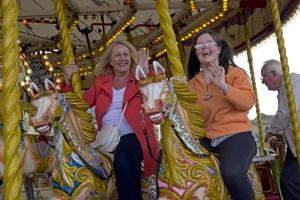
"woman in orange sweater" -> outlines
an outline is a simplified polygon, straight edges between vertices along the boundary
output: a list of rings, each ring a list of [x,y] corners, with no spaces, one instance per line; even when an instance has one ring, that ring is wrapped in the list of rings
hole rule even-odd
[[[195,92],[199,98],[197,102],[203,110],[202,115],[205,122],[206,137],[200,141],[208,150],[218,153],[220,157],[220,168],[222,177],[231,195],[234,200],[254,200],[254,193],[246,173],[257,151],[255,142],[251,132],[251,124],[247,116],[248,112],[253,106],[255,102],[255,98],[252,87],[244,70],[236,66],[233,61],[233,54],[232,50],[226,41],[220,38],[218,34],[210,30],[204,30],[195,37],[190,55],[187,69],[188,85],[191,91]]]

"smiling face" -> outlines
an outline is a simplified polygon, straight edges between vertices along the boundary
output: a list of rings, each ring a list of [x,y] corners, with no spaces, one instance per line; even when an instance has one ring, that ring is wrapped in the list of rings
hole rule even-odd
[[[112,49],[112,50],[109,63],[113,68],[115,74],[128,74],[130,70],[131,66],[131,56],[129,48],[127,46],[120,44],[116,44]]]
[[[194,46],[194,47],[196,50],[196,54],[202,66],[211,66],[212,64],[219,65],[219,58],[220,50],[221,50],[219,46],[217,46],[217,43],[209,33],[204,33],[197,38],[196,43]]]

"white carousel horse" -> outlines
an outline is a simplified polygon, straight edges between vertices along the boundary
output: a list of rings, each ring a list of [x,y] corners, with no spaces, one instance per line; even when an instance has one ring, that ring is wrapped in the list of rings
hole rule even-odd
[[[230,199],[230,196],[221,178],[217,157],[209,153],[205,148],[200,145],[199,140],[204,137],[203,122],[200,118],[201,114],[201,109],[196,104],[197,97],[188,91],[185,83],[177,78],[172,78],[170,82],[165,75],[165,69],[155,60],[153,64],[155,76],[148,76],[139,65],[136,70],[136,79],[139,80],[140,91],[143,97],[143,108],[146,115],[156,124],[161,124],[161,146],[163,151],[163,155],[160,168],[158,173],[159,197],[160,200],[174,199],[178,200],[182,199],[186,200],[219,199]],[[261,189],[260,182],[253,165],[248,173],[252,181],[255,192],[256,199],[264,199]]]
[[[79,102],[79,105],[75,103],[70,107],[66,100],[65,95],[56,92],[54,84],[46,78],[45,83],[46,92],[41,92],[37,86],[33,83],[31,83],[31,92],[34,97],[31,103],[37,110],[36,115],[31,118],[32,125],[40,132],[44,132],[47,130],[53,129],[54,133],[54,145],[56,153],[56,161],[52,176],[53,195],[51,199],[82,199],[97,198],[104,199],[112,196],[115,191],[113,186],[114,182],[114,177],[112,176],[111,163],[108,157],[101,153],[96,151],[88,146],[82,139],[81,134],[83,130],[81,125],[85,123],[89,119],[84,119],[80,118],[81,109],[85,109],[86,105]],[[71,102],[73,97],[77,99],[76,95],[71,96]],[[93,127],[90,131],[94,131]]]
[[[41,135],[34,135],[30,133],[23,130],[21,134],[21,141],[19,147],[21,159],[21,171],[23,178],[27,199],[34,199],[33,184],[33,177],[37,176],[48,177],[52,172],[54,168],[54,164],[56,159],[56,156],[53,148],[52,148],[46,143],[51,141],[52,138],[47,136],[46,132]],[[2,127],[0,127],[0,180],[2,180],[4,174],[5,164],[4,166],[3,155],[5,146],[4,145],[4,139],[2,135]],[[29,112],[34,113],[34,109],[28,104],[23,103],[23,109]],[[47,133],[51,131],[50,129]],[[31,126],[31,130],[33,130]]]

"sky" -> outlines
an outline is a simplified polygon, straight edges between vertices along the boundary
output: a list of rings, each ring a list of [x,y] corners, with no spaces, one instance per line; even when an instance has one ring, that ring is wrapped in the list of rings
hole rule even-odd
[[[276,114],[278,104],[277,103],[277,91],[268,91],[266,86],[261,83],[261,79],[260,72],[261,67],[266,60],[273,59],[280,60],[276,38],[275,34],[272,34],[271,36],[257,45],[252,48],[253,64],[254,68],[260,107],[261,113],[272,115]],[[300,23],[300,15],[298,12],[292,20],[283,26],[283,35],[285,42],[285,46],[287,54],[290,72],[300,73],[300,51],[299,47],[300,43],[300,30],[298,27]],[[242,52],[234,58],[236,64],[246,70],[250,74],[249,66],[246,52]],[[248,117],[251,119],[257,118],[255,106],[250,110]]]

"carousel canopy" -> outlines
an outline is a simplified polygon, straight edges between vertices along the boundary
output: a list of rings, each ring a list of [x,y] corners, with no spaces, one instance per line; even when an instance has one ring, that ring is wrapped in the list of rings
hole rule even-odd
[[[106,46],[114,40],[119,38],[128,40],[138,48],[145,47],[150,50],[151,56],[154,60],[165,55],[165,46],[163,42],[163,34],[159,20],[159,16],[156,10],[156,1],[150,0],[65,0],[65,10],[67,18],[76,60],[86,66],[89,62],[89,58],[98,56],[102,53]],[[218,31],[229,41],[236,51],[243,51],[245,41],[244,26],[247,21],[250,29],[251,42],[257,42],[263,39],[273,31],[273,26],[269,7],[267,0],[169,0],[168,3],[174,31],[178,37],[177,40],[185,46],[189,45],[192,37],[202,29],[209,27]],[[20,33],[19,37],[21,42],[22,52],[26,54],[49,54],[50,61],[55,65],[60,63],[60,44],[59,26],[57,20],[55,8],[53,0],[18,0],[19,12],[18,20]],[[278,0],[282,20],[285,21],[298,9],[299,0]]]

